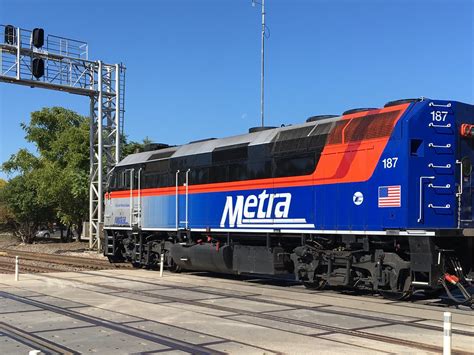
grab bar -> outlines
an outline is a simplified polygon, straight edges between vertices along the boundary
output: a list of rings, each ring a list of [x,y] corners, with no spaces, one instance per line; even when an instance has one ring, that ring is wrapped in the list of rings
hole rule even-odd
[[[430,163],[429,162],[428,167],[438,169],[447,169],[451,168],[451,164],[447,164],[443,166],[439,166],[432,164],[434,163]]]
[[[188,213],[188,209],[189,191],[189,175],[190,169],[187,169],[186,174],[186,195],[185,206],[186,210],[185,219],[185,228],[187,231],[189,223]]]
[[[445,206],[436,206],[432,204],[429,204],[428,207],[434,209],[449,209],[451,207],[450,204],[446,204]]]
[[[451,148],[451,144],[447,143],[449,144],[443,145],[436,145],[432,143],[429,143],[428,146],[434,148],[443,148],[448,149],[446,148]]]
[[[422,216],[423,210],[423,180],[426,179],[435,179],[435,177],[433,176],[421,176],[419,180],[419,217],[417,221],[419,223],[421,223],[423,215]]]
[[[434,107],[449,107],[447,108],[451,107],[451,103],[445,104],[447,105],[441,104],[435,104],[434,102],[431,102],[430,101],[429,106]]]
[[[459,192],[455,195],[458,197],[460,197],[462,195],[463,191],[463,162],[458,160],[455,163],[460,165],[460,177]]]
[[[430,127],[441,128],[450,128],[451,126],[451,124],[449,123],[445,125],[437,125],[431,122],[428,126]]]
[[[178,221],[179,215],[179,187],[178,183],[180,170],[177,170],[175,174],[176,183],[175,184],[175,227],[178,232],[179,226],[179,219]]]
[[[428,187],[436,189],[448,189],[452,186],[449,184],[448,184],[441,186],[433,185],[431,182],[428,186]]]

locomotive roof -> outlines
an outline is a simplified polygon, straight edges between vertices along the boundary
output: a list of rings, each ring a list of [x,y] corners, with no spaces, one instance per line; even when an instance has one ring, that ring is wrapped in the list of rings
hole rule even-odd
[[[186,144],[179,146],[152,151],[137,153],[129,155],[117,164],[117,167],[133,165],[161,159],[178,157],[196,154],[210,153],[217,148],[246,144],[250,146],[255,145],[266,144],[272,142],[280,132],[294,130],[303,127],[310,127],[325,123],[332,122],[340,120],[341,116],[332,118],[323,119],[313,122],[305,123],[266,130],[258,132],[243,134],[224,138],[201,141]]]

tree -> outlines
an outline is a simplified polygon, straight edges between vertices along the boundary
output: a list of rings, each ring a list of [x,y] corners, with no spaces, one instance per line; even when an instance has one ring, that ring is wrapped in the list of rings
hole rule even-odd
[[[52,204],[47,201],[40,199],[38,191],[38,186],[34,182],[34,173],[30,172],[29,173],[12,178],[0,192],[0,200],[5,202],[12,214],[9,223],[15,228],[15,234],[21,238],[24,243],[31,243],[39,226],[47,221],[54,215]]]
[[[143,139],[142,143],[136,142],[137,141],[132,141],[128,142],[126,137],[125,136],[122,142],[122,158],[123,158],[131,154],[142,152],[146,150],[151,143],[152,145],[152,141],[147,137]]]
[[[2,165],[3,170],[11,174],[18,174],[7,185],[5,198],[19,222],[24,228],[22,232],[31,234],[33,229],[38,227],[38,223],[45,223],[55,219],[68,226],[68,233],[73,226],[77,226],[79,234],[88,212],[89,144],[89,119],[69,110],[57,107],[43,109],[32,113],[30,124],[21,124],[26,133],[26,140],[35,144],[38,152],[38,157],[32,154],[23,148]],[[19,196],[15,203],[13,192]],[[36,209],[41,209],[41,213],[36,213]],[[33,211],[30,206],[34,207]]]
[[[60,222],[68,227],[68,237],[72,226],[76,227],[79,235],[82,230],[82,223],[88,217],[89,201],[89,118],[81,116],[74,112],[60,107],[44,108],[32,113],[30,122],[21,125],[26,133],[26,140],[34,144],[38,154],[33,154],[25,149],[21,149],[2,165],[2,170],[15,177],[10,180],[2,191],[2,200],[15,217],[15,225],[18,232],[25,242],[30,242],[34,237],[35,232],[39,225],[56,222]],[[123,156],[133,153],[143,151],[150,145],[151,141],[146,137],[142,143],[132,142],[128,143],[124,139],[123,150]]]
[[[5,186],[6,188],[7,183],[4,179],[0,179],[0,229],[3,229],[11,225],[14,220],[13,215],[11,211],[8,207],[3,197],[3,193]]]

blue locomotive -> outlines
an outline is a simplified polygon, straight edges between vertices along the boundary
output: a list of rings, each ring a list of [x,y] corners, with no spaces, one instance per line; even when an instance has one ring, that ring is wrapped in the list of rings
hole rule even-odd
[[[308,287],[320,288],[326,285],[374,289],[388,297],[404,298],[415,289],[437,289],[450,283],[460,284],[472,275],[474,230],[472,203],[472,161],[474,157],[474,106],[454,101],[422,99],[392,101],[379,109],[353,109],[340,116],[313,116],[303,124],[278,128],[256,129],[247,134],[220,139],[207,139],[179,146],[164,146],[157,150],[130,155],[121,161],[110,176],[105,198],[104,253],[112,261],[128,261],[137,266],[154,267],[160,263],[160,253],[171,270],[203,270],[227,273],[249,273],[275,275],[293,274]]]

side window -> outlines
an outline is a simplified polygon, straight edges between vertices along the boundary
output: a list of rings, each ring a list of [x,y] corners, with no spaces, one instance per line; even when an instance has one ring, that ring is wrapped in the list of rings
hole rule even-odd
[[[306,175],[310,174],[314,171],[315,167],[315,159],[314,155],[307,155],[305,156],[296,156],[277,158],[274,161],[274,177],[288,177],[293,176]]]
[[[123,188],[126,189],[130,189],[130,180],[131,176],[130,174],[130,170],[124,170],[123,173]]]
[[[248,179],[247,174],[247,165],[246,161],[241,163],[233,163],[228,166],[229,171],[228,172],[228,180],[231,181],[239,181],[246,180]]]
[[[190,171],[190,184],[196,184],[194,185],[201,184],[205,184],[209,183],[209,168],[205,167],[199,167],[201,168],[196,168]]]
[[[257,179],[272,178],[272,173],[271,162],[272,161],[269,160],[265,161],[258,161],[250,162],[247,167],[247,178],[250,179]]]
[[[226,165],[215,165],[210,168],[210,182],[212,183],[227,182],[228,180],[228,166]]]

